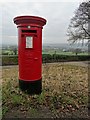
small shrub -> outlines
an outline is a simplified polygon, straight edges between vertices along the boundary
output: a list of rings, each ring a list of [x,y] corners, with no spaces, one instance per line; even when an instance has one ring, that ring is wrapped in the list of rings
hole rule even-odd
[[[22,102],[22,96],[14,94],[11,95],[12,103],[15,107],[16,106],[21,104]]]

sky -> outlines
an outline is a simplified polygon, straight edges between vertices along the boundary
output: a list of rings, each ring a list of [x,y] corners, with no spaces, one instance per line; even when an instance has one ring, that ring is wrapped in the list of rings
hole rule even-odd
[[[64,1],[56,0],[48,0],[48,2],[43,1],[43,2],[39,0],[38,1],[34,0],[18,0],[20,1],[16,0],[13,2],[12,2],[9,0],[0,0],[1,4],[0,5],[0,9],[2,21],[1,19],[0,24],[0,37],[2,40],[2,42],[0,38],[0,44],[2,43],[5,44],[18,44],[18,35],[17,28],[13,21],[13,17],[14,18],[18,16],[25,15],[29,15],[42,17],[46,19],[47,21],[46,25],[43,27],[43,31],[42,42],[45,43],[54,43],[52,44],[59,43],[67,43],[67,38],[68,40],[67,34],[66,36],[68,26],[70,22],[70,20],[73,16],[75,11],[78,7],[82,0],[72,0],[72,3],[71,0],[62,0]]]

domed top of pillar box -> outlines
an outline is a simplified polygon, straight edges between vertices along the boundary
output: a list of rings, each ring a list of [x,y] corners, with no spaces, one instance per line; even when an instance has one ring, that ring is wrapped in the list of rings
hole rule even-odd
[[[35,24],[40,26],[44,26],[46,24],[46,20],[43,18],[35,16],[19,16],[14,18],[14,22],[16,25],[27,24]]]

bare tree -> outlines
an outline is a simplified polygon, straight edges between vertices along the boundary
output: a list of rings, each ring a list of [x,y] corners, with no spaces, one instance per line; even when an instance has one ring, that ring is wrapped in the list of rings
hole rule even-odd
[[[86,43],[90,43],[90,33],[89,29],[90,21],[90,1],[86,2],[82,2],[79,6],[77,10],[75,12],[74,16],[72,18],[68,27],[67,34],[69,37],[68,41],[70,41],[72,43],[79,41],[82,41],[83,44],[85,40],[86,41],[88,42]]]

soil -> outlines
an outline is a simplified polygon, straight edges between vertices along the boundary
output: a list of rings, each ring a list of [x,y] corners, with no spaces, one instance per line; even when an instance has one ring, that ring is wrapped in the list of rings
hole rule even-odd
[[[35,112],[34,110],[34,112],[29,110],[29,111],[24,110],[20,111],[19,112],[18,107],[14,107],[14,108],[11,109],[13,110],[9,110],[6,114],[4,118],[3,116],[3,119],[8,118],[81,118],[79,119],[83,118],[88,119],[90,118],[90,116],[88,116],[88,109],[83,107],[78,109],[79,110],[71,111],[73,112],[69,111],[65,110],[65,111],[62,112],[62,111],[56,114],[58,115],[56,115],[52,112],[50,111],[48,107],[46,108],[47,107],[39,109],[37,109],[39,110]]]

